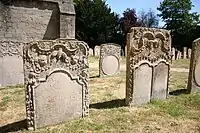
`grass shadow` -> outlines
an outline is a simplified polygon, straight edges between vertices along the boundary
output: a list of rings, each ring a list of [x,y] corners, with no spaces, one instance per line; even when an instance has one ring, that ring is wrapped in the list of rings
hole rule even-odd
[[[90,108],[101,109],[107,109],[120,107],[125,106],[125,99],[115,99],[117,100],[108,101],[100,103],[91,104],[90,107]]]
[[[27,129],[27,120],[26,119],[21,121],[20,121],[5,125],[5,126],[0,127],[0,133],[15,132],[16,132],[23,129]]]
[[[101,75],[97,75],[89,77],[90,78],[99,78],[100,76]]]
[[[180,89],[178,90],[174,90],[176,91],[169,92],[169,95],[178,96],[182,94],[187,94],[187,89]]]

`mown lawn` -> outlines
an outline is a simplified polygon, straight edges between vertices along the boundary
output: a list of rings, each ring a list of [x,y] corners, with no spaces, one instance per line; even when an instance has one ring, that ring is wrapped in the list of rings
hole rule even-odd
[[[113,133],[183,133],[194,133],[200,132],[200,94],[184,94],[187,83],[188,73],[172,72],[172,77],[169,88],[170,88],[170,95],[168,99],[163,101],[154,101],[146,105],[139,107],[124,107],[125,89],[125,70],[123,69],[119,75],[112,77],[98,78],[98,63],[97,58],[90,58],[90,77],[89,81],[90,97],[91,104],[90,107],[90,115],[85,118],[81,118],[55,126],[52,126],[36,130],[36,131],[26,131],[25,114],[25,100],[24,89],[20,86],[13,88],[13,87],[1,89],[0,92],[0,125],[3,126],[0,130],[0,133],[6,130],[12,132],[24,133],[28,132],[32,133],[95,133],[99,132],[100,133],[104,132]]]

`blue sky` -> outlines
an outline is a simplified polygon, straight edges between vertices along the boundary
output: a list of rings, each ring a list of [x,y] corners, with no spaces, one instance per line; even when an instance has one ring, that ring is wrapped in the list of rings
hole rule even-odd
[[[137,13],[143,9],[144,11],[148,11],[150,8],[154,10],[157,14],[158,13],[160,12],[155,9],[161,4],[159,3],[163,1],[164,0],[106,0],[106,3],[110,6],[113,11],[121,15],[126,8],[135,8]],[[195,7],[193,7],[192,11],[195,12],[196,12],[200,13],[200,0],[192,0],[192,2]],[[163,25],[164,24],[161,20],[159,24],[159,25]]]

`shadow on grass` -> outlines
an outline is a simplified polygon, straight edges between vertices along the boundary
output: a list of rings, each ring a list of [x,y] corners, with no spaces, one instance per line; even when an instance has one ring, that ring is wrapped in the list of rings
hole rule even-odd
[[[26,119],[21,121],[20,121],[5,125],[6,126],[0,127],[0,133],[15,132],[23,129],[27,129],[27,120]]]
[[[99,75],[95,75],[95,76],[88,77],[91,78],[99,78],[100,76]]]
[[[117,100],[108,101],[100,103],[91,104],[90,107],[90,108],[101,109],[107,109],[120,107],[125,106],[125,99],[115,99]]]
[[[169,92],[169,95],[178,96],[182,94],[187,94],[187,89],[180,89],[178,90],[174,90],[176,91]]]

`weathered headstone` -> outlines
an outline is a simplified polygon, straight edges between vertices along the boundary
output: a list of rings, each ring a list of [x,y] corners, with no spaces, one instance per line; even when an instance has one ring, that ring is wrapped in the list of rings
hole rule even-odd
[[[28,125],[28,129],[33,130],[45,126],[58,124],[62,122],[70,120],[74,118],[88,115],[89,107],[88,84],[87,78],[88,78],[88,54],[89,49],[86,43],[72,39],[59,39],[52,41],[43,41],[31,42],[24,46],[23,56],[24,64],[25,83],[26,93],[26,108]]]
[[[182,55],[183,54],[179,51],[177,51],[177,53],[176,60],[177,60],[181,59]]]
[[[100,46],[95,46],[94,51],[95,56],[99,57],[100,55]]]
[[[191,56],[192,50],[189,48],[188,51],[188,57],[190,60]]]
[[[175,60],[176,55],[174,46],[172,49],[172,60]]]
[[[106,76],[114,75],[119,73],[120,65],[120,56],[121,46],[117,44],[112,43],[108,43],[106,44],[102,44],[100,47],[100,56],[99,69],[100,77],[104,76],[108,75]]]
[[[94,53],[92,48],[89,48],[89,55],[92,56],[94,55]]]
[[[27,42],[41,40],[53,40],[57,38],[75,38],[75,11],[74,6],[72,0],[27,0],[0,0],[0,50],[2,51],[0,59],[1,63],[0,64],[0,85],[5,86],[20,84],[24,84],[23,67],[23,60],[20,53],[22,53],[22,45]]]
[[[200,51],[199,53],[200,49],[200,38],[199,38],[195,40],[194,39],[192,46],[192,52],[190,62],[190,67],[188,81],[187,89],[188,93],[191,93],[200,92]]]
[[[125,57],[127,57],[127,45],[125,45]]]
[[[183,47],[183,59],[186,59],[187,57],[187,47]]]
[[[170,32],[166,30],[150,28],[134,27],[136,28],[131,28],[131,32],[127,36],[127,58],[126,63],[127,61],[126,86],[126,104],[130,106],[133,105],[139,105],[150,102],[153,99],[166,99],[168,95],[168,91],[169,73],[171,57],[171,39]]]

